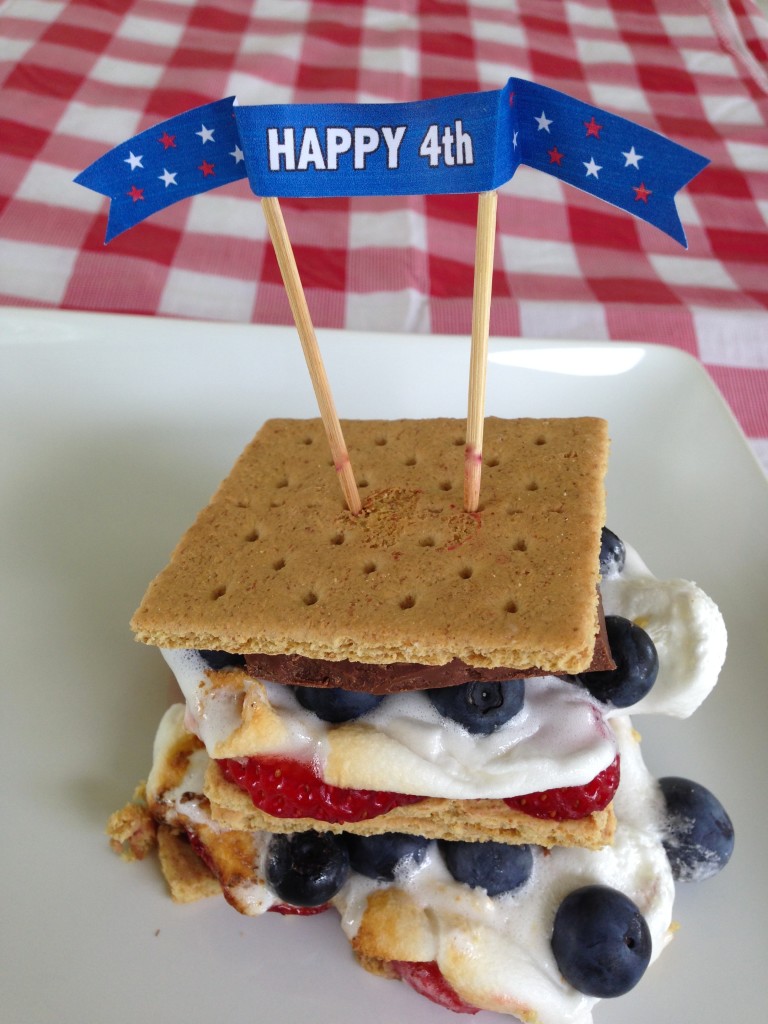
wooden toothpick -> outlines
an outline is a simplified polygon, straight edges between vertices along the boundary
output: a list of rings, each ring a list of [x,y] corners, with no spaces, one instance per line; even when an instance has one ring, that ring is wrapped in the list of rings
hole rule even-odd
[[[294,255],[278,199],[274,197],[264,197],[261,202],[270,236],[275,252],[311,379],[339,481],[349,510],[356,515],[362,508],[348,453],[320,352]]]
[[[471,347],[464,480],[464,510],[473,513],[478,510],[481,477],[487,358],[494,253],[497,195],[495,191],[479,193],[477,223]]]

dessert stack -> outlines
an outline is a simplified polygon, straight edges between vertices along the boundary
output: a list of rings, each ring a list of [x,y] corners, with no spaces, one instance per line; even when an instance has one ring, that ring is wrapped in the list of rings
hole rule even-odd
[[[644,764],[632,714],[691,715],[715,685],[726,652],[725,628],[715,604],[691,581],[655,579],[632,548],[605,527],[604,478],[608,460],[608,427],[601,419],[489,419],[485,421],[482,496],[476,511],[465,511],[461,499],[467,424],[453,419],[347,421],[342,424],[363,508],[355,515],[341,501],[321,420],[270,420],[263,426],[151,584],[131,624],[138,640],[160,648],[184,695],[159,724],[149,780],[108,825],[114,848],[141,858],[156,842],[173,897],[182,902],[219,892],[241,914],[336,912],[358,962],[375,974],[403,980],[423,995],[454,1011],[495,1010],[532,1024],[588,1024],[595,1001],[629,992],[671,938],[675,883],[706,877],[726,865],[734,842],[730,820],[713,795],[689,779],[654,779]]]
[[[649,222],[686,244],[674,197],[709,161],[652,131],[552,89],[515,77],[498,90],[397,104],[235,105],[233,97],[188,110],[116,146],[77,176],[77,182],[111,199],[107,240],[170,204],[246,176],[261,203],[322,418],[265,423],[151,585],[131,623],[138,639],[162,650],[184,697],[161,721],[147,784],[108,824],[114,846],[139,857],[157,842],[172,894],[180,901],[219,891],[242,914],[337,912],[358,961],[373,973],[401,980],[452,1011],[498,1010],[531,1024],[587,1024],[595,1000],[629,992],[670,938],[675,879],[706,876],[726,863],[734,840],[730,822],[713,795],[686,780],[651,778],[628,713],[691,714],[715,684],[725,653],[725,630],[716,606],[692,582],[655,580],[632,549],[606,528],[604,482],[608,456],[608,425],[600,419],[485,419],[484,402],[497,191],[524,163]],[[278,197],[478,194],[468,419],[338,421]],[[178,164],[157,175],[158,139],[173,138]],[[211,143],[216,164],[200,160],[200,145]]]

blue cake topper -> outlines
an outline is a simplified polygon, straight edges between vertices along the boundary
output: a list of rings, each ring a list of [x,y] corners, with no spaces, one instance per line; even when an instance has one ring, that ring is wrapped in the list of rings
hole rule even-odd
[[[407,103],[238,105],[233,97],[188,110],[118,145],[85,169],[74,181],[111,199],[105,242],[172,203],[246,177],[258,197],[317,197],[371,195],[472,193],[494,190],[511,179],[520,163],[549,174],[656,226],[686,247],[686,238],[675,204],[675,194],[710,162],[704,157],[636,123],[546,87],[512,77],[502,89]]]

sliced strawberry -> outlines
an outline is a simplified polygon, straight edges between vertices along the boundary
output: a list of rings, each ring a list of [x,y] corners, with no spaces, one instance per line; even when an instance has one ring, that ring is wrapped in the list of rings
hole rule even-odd
[[[249,794],[255,806],[266,813],[279,818],[305,818],[332,823],[355,822],[374,818],[397,807],[418,802],[423,797],[383,791],[363,790],[337,787],[323,781],[311,764],[277,756],[247,758],[243,760],[224,759],[217,761],[226,778]],[[619,756],[586,786],[563,787],[505,799],[507,806],[535,817],[554,820],[573,820],[583,818],[606,807],[612,799],[618,786],[620,774]]]
[[[203,863],[214,876],[218,877],[216,869],[212,858],[207,848],[197,834],[197,833],[188,827],[185,831],[187,838],[192,848]]]
[[[405,982],[417,992],[444,1008],[458,1013],[477,1014],[478,1008],[467,1003],[459,996],[441,973],[436,962],[393,961],[389,964],[399,979]]]
[[[620,759],[618,754],[614,761],[590,782],[584,786],[563,787],[506,799],[504,803],[511,808],[518,810],[537,818],[556,820],[574,820],[586,817],[593,813],[604,809],[612,800],[620,781]]]
[[[287,916],[307,916],[314,915],[325,912],[331,908],[331,903],[326,903],[316,907],[300,907],[285,903],[277,903],[268,908],[268,911],[277,913]]]
[[[311,764],[277,756],[250,757],[244,760],[224,759],[217,761],[226,778],[249,794],[255,807],[277,818],[307,818],[332,823],[356,822],[376,817],[402,805],[418,802],[423,797],[380,791],[351,789],[333,786],[323,781]]]

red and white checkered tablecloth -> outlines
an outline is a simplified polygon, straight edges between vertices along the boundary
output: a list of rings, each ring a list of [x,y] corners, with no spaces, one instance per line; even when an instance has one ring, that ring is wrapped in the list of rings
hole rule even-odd
[[[749,0],[199,0],[7,0],[0,8],[0,303],[270,323],[292,322],[259,204],[244,181],[171,207],[103,247],[108,201],[72,183],[73,176],[114,144],[190,107],[235,94],[242,102],[401,101],[501,87],[511,74],[532,79],[654,128],[713,161],[677,198],[690,249],[686,253],[663,233],[552,178],[524,167],[500,190],[491,333],[539,338],[617,339],[675,345],[700,357],[768,468],[768,21]],[[316,326],[466,334],[470,333],[476,202],[470,195],[281,202]]]

